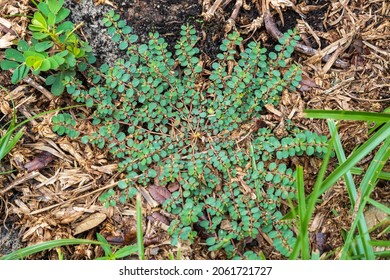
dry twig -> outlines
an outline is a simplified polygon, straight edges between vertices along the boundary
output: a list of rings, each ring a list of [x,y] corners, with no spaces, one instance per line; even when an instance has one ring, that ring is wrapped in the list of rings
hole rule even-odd
[[[273,38],[277,40],[283,36],[282,32],[279,31],[273,18],[269,11],[267,10],[264,14],[264,18],[265,26],[267,31]],[[299,43],[295,46],[295,50],[306,55],[310,56],[319,55],[318,51],[312,48],[307,46],[300,43]],[[335,59],[334,65],[339,68],[345,69],[349,67],[349,63],[343,60],[339,59]],[[331,58],[331,56],[327,54],[325,54],[322,58],[323,62],[328,62]]]

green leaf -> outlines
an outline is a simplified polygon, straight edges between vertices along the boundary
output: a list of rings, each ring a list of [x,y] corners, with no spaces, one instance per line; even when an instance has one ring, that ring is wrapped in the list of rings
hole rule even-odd
[[[11,80],[13,84],[15,84],[19,82],[24,79],[27,75],[30,69],[29,67],[24,64],[23,64],[16,68],[12,76]]]
[[[27,51],[30,47],[30,45],[24,40],[19,40],[17,48],[20,52],[23,52]]]
[[[123,132],[119,132],[116,137],[119,142],[123,142],[125,140],[126,136],[127,135]]]
[[[47,16],[47,22],[49,27],[51,28],[55,26],[56,19],[56,15],[51,12],[49,12]]]
[[[157,176],[157,172],[153,169],[149,169],[148,173],[148,177],[153,178],[155,178]]]
[[[132,28],[128,26],[124,26],[122,29],[122,33],[125,35],[129,34],[130,32],[131,34]]]
[[[34,31],[43,30],[47,30],[48,25],[47,24],[45,17],[39,12],[35,12],[33,18],[31,22],[32,24],[29,26],[30,30]],[[32,29],[36,28],[39,30],[34,30]]]
[[[277,54],[273,52],[270,52],[269,54],[269,58],[273,60],[276,60],[277,58]]]
[[[119,49],[122,50],[126,50],[124,49],[128,48],[128,42],[126,41],[122,41],[119,45]]]
[[[36,56],[28,56],[26,59],[26,65],[35,69],[35,70],[39,69],[41,65],[44,58]]]
[[[41,52],[45,51],[53,46],[55,44],[51,41],[42,41],[44,42],[40,42],[34,45],[34,47],[37,52]]]
[[[52,69],[56,70],[59,66],[58,62],[52,57],[49,57],[48,59],[50,63],[51,69]]]
[[[60,77],[57,77],[54,81],[54,82],[51,86],[51,91],[53,94],[53,95],[57,96],[63,93],[63,92],[65,88]]]
[[[41,40],[46,38],[50,36],[49,35],[48,33],[35,32],[32,32],[32,35],[34,39]]]
[[[62,32],[70,31],[74,28],[74,24],[70,21],[66,21],[62,23],[56,28],[56,33],[59,34],[64,33]]]
[[[122,180],[123,181],[119,181],[118,183],[118,187],[121,189],[123,189],[127,188],[127,183],[126,182]]]
[[[42,62],[40,66],[40,69],[38,70],[43,71],[47,71],[51,69],[52,69],[50,61],[50,59],[46,59],[42,60]]]
[[[143,44],[144,45],[140,45],[138,49],[138,50],[140,54],[144,54],[147,50],[148,49],[147,45]]]
[[[65,59],[66,63],[70,66],[68,67],[73,67],[75,66],[77,62],[75,56],[71,53],[69,53],[69,54],[65,56]]]
[[[5,50],[5,56],[7,59],[16,61],[22,63],[25,61],[25,58],[22,53],[14,49],[10,48]]]
[[[64,0],[48,0],[48,7],[51,12],[56,15],[57,15],[57,14],[62,7],[64,2]]]
[[[38,7],[39,11],[41,11],[43,15],[45,15],[47,17],[50,11],[48,6],[47,3],[43,2],[40,2],[37,7]]]
[[[1,61],[0,65],[2,70],[6,70],[13,69],[17,68],[19,65],[19,63],[14,61],[6,60],[5,59]]]
[[[61,8],[57,15],[56,16],[56,24],[57,24],[61,22],[66,18],[69,16],[70,12],[70,10],[66,8]]]
[[[57,62],[57,64],[61,66],[61,65],[65,63],[65,59],[58,54],[55,55],[51,57],[51,58]]]

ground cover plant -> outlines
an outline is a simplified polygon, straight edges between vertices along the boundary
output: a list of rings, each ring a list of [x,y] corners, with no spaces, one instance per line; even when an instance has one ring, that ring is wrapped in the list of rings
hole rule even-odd
[[[66,88],[75,100],[94,108],[93,123],[101,128],[92,135],[82,135],[83,142],[96,144],[100,148],[107,146],[112,154],[120,161],[119,166],[128,176],[118,184],[122,192],[119,201],[123,203],[133,196],[138,185],[148,186],[155,184],[161,189],[171,184],[179,184],[179,190],[168,196],[163,205],[164,209],[179,217],[171,222],[169,230],[174,246],[181,240],[194,241],[199,231],[208,236],[206,242],[210,250],[224,249],[230,258],[237,255],[236,242],[243,242],[246,237],[255,238],[260,229],[271,238],[276,249],[287,257],[296,240],[289,222],[281,221],[282,215],[280,209],[282,202],[296,199],[294,172],[288,165],[290,157],[304,155],[321,157],[328,150],[326,137],[291,127],[286,137],[278,139],[271,130],[256,122],[266,104],[277,106],[283,90],[294,90],[301,79],[301,72],[297,66],[287,63],[299,38],[291,31],[282,37],[274,52],[266,53],[266,49],[254,42],[249,43],[242,53],[236,51],[242,40],[238,33],[232,33],[221,43],[221,52],[206,76],[198,55],[196,30],[189,26],[182,26],[181,38],[176,45],[174,55],[167,50],[167,43],[156,33],[150,35],[149,44],[136,45],[137,37],[129,26],[112,11],[103,21],[120,49],[125,50],[128,57],[119,59],[114,65],[103,64],[99,69],[91,68],[88,77],[95,85],[88,89],[83,88],[81,81],[67,78]],[[79,136],[69,114],[60,114],[53,119],[55,131],[72,136]],[[107,206],[118,203],[111,197],[116,193],[112,189],[100,197]]]

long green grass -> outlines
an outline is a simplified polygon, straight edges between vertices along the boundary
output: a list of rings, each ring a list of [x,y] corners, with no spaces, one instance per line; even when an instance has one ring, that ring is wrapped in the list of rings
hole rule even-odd
[[[351,204],[352,225],[348,231],[344,233],[345,240],[336,257],[340,259],[366,259],[371,260],[390,256],[390,250],[375,253],[374,246],[390,248],[390,242],[371,239],[370,233],[373,229],[368,229],[363,212],[367,203],[390,215],[390,208],[370,197],[379,179],[386,180],[390,177],[388,173],[381,171],[390,158],[390,113],[374,113],[339,111],[305,110],[306,117],[347,120],[374,122],[375,130],[370,130],[370,138],[358,147],[347,157],[342,146],[335,122],[328,119],[328,125],[331,135],[328,147],[328,153],[324,159],[312,193],[305,197],[304,193],[303,168],[298,166],[296,176],[298,195],[298,207],[293,209],[284,217],[289,220],[297,215],[299,233],[296,244],[289,259],[316,259],[315,253],[311,252],[308,234],[308,226],[313,214],[316,201],[340,179],[344,179]],[[329,158],[331,150],[334,150],[338,161],[338,166],[324,179],[325,172],[328,168]],[[365,171],[355,165],[375,149],[376,151],[373,159]],[[364,175],[357,188],[352,174]]]
[[[0,161],[15,147],[17,143],[23,135],[24,133],[22,128],[20,129],[15,133],[14,132],[21,126],[16,124],[17,121],[15,111],[12,116],[12,120],[2,127],[1,126],[0,131],[6,129],[5,133],[4,135],[0,137]]]
[[[53,240],[37,244],[20,249],[13,252],[7,255],[0,257],[0,260],[13,260],[24,259],[31,255],[47,250],[49,250],[58,247],[71,245],[90,244],[101,245],[101,242],[92,240],[80,239],[62,239],[58,240]]]

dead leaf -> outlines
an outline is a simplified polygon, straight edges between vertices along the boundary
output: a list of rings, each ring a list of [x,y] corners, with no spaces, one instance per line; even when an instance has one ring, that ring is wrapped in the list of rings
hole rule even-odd
[[[0,49],[8,48],[14,44],[13,41],[16,37],[17,36],[12,35],[9,33],[6,34],[0,38]]]
[[[280,111],[275,108],[273,104],[267,104],[263,106],[270,112],[278,116],[278,117],[282,117],[283,115]]]
[[[169,183],[168,188],[168,190],[172,193],[178,190],[179,190],[180,186],[180,184],[176,181],[172,183]]]
[[[29,162],[25,164],[24,168],[29,172],[36,171],[34,170],[39,170],[46,167],[52,160],[53,162],[54,157],[51,153],[44,151],[39,154],[38,154],[36,158]]]
[[[332,248],[328,243],[328,239],[329,235],[326,233],[316,233],[315,238],[316,236],[316,241],[317,245],[320,255],[322,255],[322,253],[330,251]]]
[[[318,88],[319,86],[310,78],[306,76],[303,76],[301,82],[300,80],[300,85],[299,90],[303,92],[311,90],[313,88]]]
[[[106,214],[102,213],[95,213],[88,217],[76,226],[73,234],[76,235],[86,231],[95,227],[102,223],[106,218],[107,217]]]
[[[152,222],[157,221],[161,221],[159,222],[163,223],[167,225],[170,225],[170,222],[169,221],[165,216],[158,212],[152,212],[154,213],[150,216],[148,216],[148,219],[152,221]]]
[[[149,188],[150,195],[151,195],[153,199],[157,201],[158,203],[163,204],[165,201],[166,200],[171,197],[171,193],[164,187],[160,187],[155,185],[150,185]]]
[[[371,228],[388,219],[388,214],[383,211],[382,211],[376,207],[372,206],[370,206],[364,213],[365,218],[367,225],[368,228]],[[381,228],[385,228],[388,225],[390,225],[390,221],[386,222]],[[390,203],[385,203],[386,206],[390,206]]]

